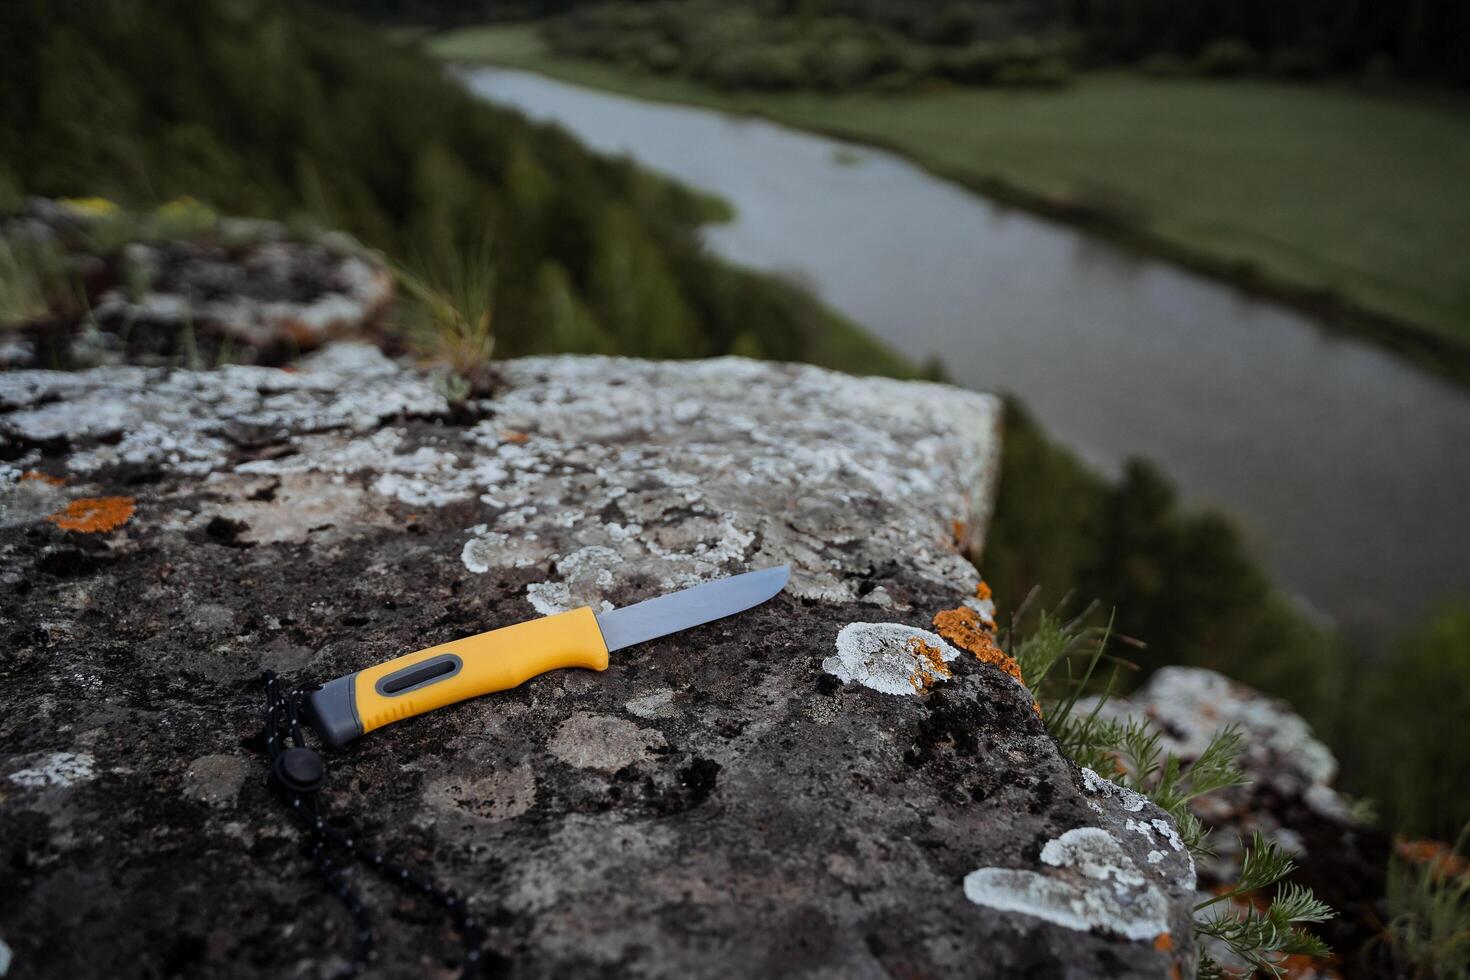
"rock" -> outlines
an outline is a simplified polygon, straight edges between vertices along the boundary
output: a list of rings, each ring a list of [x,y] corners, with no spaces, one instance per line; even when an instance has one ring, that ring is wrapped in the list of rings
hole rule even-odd
[[[290,671],[289,682],[319,681],[418,648],[582,603],[603,609],[752,568],[790,562],[788,591],[743,615],[618,652],[606,673],[567,671],[382,729],[327,757],[326,812],[359,839],[428,869],[487,922],[489,962],[513,976],[1166,976],[1192,970],[1194,869],[1162,811],[1062,759],[1018,680],[928,630],[937,611],[975,601],[979,577],[956,545],[956,525],[983,530],[996,466],[998,401],[944,386],[847,377],[811,368],[736,360],[655,363],[601,358],[535,358],[500,364],[497,396],[450,409],[430,379],[362,346],[334,345],[289,371],[243,366],[202,373],[126,366],[0,376],[0,501],[0,564],[15,587],[5,606],[0,818],[8,870],[0,921],[19,975],[325,976],[349,949],[348,921],[312,875],[297,827],[267,787],[260,740],[263,666]],[[433,912],[357,873],[378,929],[375,976],[442,974],[460,953]],[[106,532],[65,531],[44,517],[75,499],[125,495],[136,503],[128,521]],[[20,477],[31,470],[65,482],[42,492]]]
[[[191,329],[233,342],[232,357],[243,353],[271,357],[282,344],[309,351],[333,338],[363,333],[393,298],[391,273],[362,254],[342,254],[320,244],[269,240],[240,250],[175,241],[156,246],[137,245],[131,260],[151,269],[151,288],[133,301],[121,287],[102,293],[94,315],[104,327],[127,323],[133,332],[142,328],[163,356],[175,351],[173,334]],[[148,340],[133,340],[134,347]]]
[[[1103,717],[1148,719],[1161,734],[1161,747],[1191,763],[1224,727],[1235,725],[1244,736],[1239,764],[1250,780],[1248,785],[1222,790],[1197,799],[1191,807],[1214,832],[1209,843],[1217,855],[1200,866],[1201,891],[1238,881],[1242,844],[1258,831],[1288,851],[1300,868],[1291,879],[1305,885],[1340,913],[1337,918],[1314,929],[1342,955],[1349,975],[1378,975],[1384,964],[1368,962],[1365,946],[1376,937],[1388,911],[1382,905],[1390,841],[1387,833],[1356,817],[1353,805],[1332,786],[1338,766],[1330,750],[1312,732],[1310,726],[1287,705],[1212,671],[1198,668],[1167,667],[1155,672],[1145,686],[1128,698],[1110,698],[1099,711]]]
[[[220,363],[278,364],[297,352],[314,350],[332,339],[370,334],[395,295],[393,276],[380,259],[339,232],[301,241],[279,222],[215,217],[203,210],[204,225],[185,236],[158,240],[154,217],[109,210],[94,214],[54,201],[31,197],[20,215],[0,216],[0,234],[9,240],[39,243],[62,260],[87,292],[87,317],[64,316],[22,326],[21,335],[0,337],[0,368],[38,365],[79,368],[128,362],[165,364]],[[124,238],[99,254],[97,242],[110,242]]]
[[[185,775],[184,793],[188,798],[216,806],[232,806],[251,770],[248,760],[236,755],[206,755],[192,761]]]

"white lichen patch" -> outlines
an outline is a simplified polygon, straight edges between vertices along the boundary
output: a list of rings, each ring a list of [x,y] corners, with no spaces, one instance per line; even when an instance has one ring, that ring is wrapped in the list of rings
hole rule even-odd
[[[945,542],[953,515],[984,510],[993,478],[997,405],[990,397],[938,386],[858,379],[810,368],[728,359],[668,364],[610,358],[520,358],[504,365],[507,387],[493,400],[493,414],[465,435],[470,454],[498,459],[507,476],[485,486],[479,500],[498,510],[471,534],[491,544],[465,547],[460,559],[477,574],[517,567],[522,557],[500,537],[538,531],[550,554],[573,556],[587,548],[608,549],[622,560],[609,585],[561,566],[532,593],[538,608],[563,608],[561,584],[574,604],[630,600],[622,586],[628,566],[652,574],[664,592],[753,568],[788,562],[793,570],[789,594],[818,601],[849,602],[859,598],[852,570],[870,553],[903,554],[910,573],[948,588],[974,586],[974,569]],[[903,598],[881,587],[868,593],[876,605],[904,606]],[[505,431],[536,433],[529,441],[506,442]],[[601,567],[616,565],[598,550]]]
[[[393,361],[368,344],[330,344],[290,370],[238,366],[203,372],[117,366],[69,373],[25,371],[0,380],[0,436],[69,446],[61,463],[75,477],[126,465],[206,477],[213,497],[199,514],[201,528],[217,515],[249,525],[238,537],[247,544],[301,542],[327,528],[399,525],[428,509],[477,508],[454,547],[465,571],[487,575],[533,567],[547,570],[525,593],[531,610],[548,613],[584,604],[600,610],[756,568],[790,564],[789,594],[802,599],[906,610],[915,589],[974,590],[975,570],[952,544],[956,518],[982,529],[998,460],[998,400],[947,386],[850,376],[815,368],[726,358],[685,363],[587,357],[525,358],[502,365],[503,389],[473,407],[484,415],[471,429],[422,424],[450,413],[434,376]],[[878,582],[857,573],[874,567],[892,569]],[[330,507],[318,507],[295,491],[319,494]]]
[[[68,787],[91,780],[96,772],[95,760],[89,753],[55,752],[43,757],[32,766],[10,773],[8,777],[11,782],[24,787],[35,788]]]
[[[1105,779],[1089,768],[1081,767],[1084,790],[1090,794],[1115,799],[1123,811],[1130,813],[1137,813],[1143,810],[1147,802],[1146,796]]]
[[[359,486],[322,474],[295,473],[282,476],[269,499],[248,499],[244,493],[236,494],[240,499],[216,507],[214,514],[246,525],[239,540],[257,544],[298,543],[311,539],[322,540],[336,538],[355,528],[392,526],[391,518]],[[213,485],[225,491],[237,477],[228,476]]]
[[[989,598],[982,599],[975,597],[970,597],[964,600],[964,604],[975,611],[988,626],[994,628],[996,608],[993,599]]]
[[[165,471],[189,475],[207,474],[225,466],[241,433],[249,431],[290,437],[333,430],[371,431],[391,417],[445,415],[449,408],[428,377],[403,370],[370,345],[342,343],[304,360],[295,372],[233,364],[211,371],[177,371],[131,367],[102,368],[71,373],[69,379],[56,379],[48,372],[28,372],[18,381],[0,380],[0,401],[17,407],[0,422],[0,432],[26,440],[94,443],[71,453],[66,462],[70,472],[84,474],[122,464],[156,466]]]
[[[514,535],[497,532],[486,532],[482,525],[477,529],[480,534],[467,540],[461,552],[461,562],[467,570],[476,574],[484,574],[494,568],[524,568],[542,565],[552,557],[553,550],[536,532],[528,532]]]
[[[673,705],[674,691],[665,687],[656,689],[644,695],[630,699],[624,703],[625,709],[635,716],[649,720],[673,717],[678,714],[678,709]]]
[[[836,655],[825,659],[822,668],[845,683],[856,682],[879,692],[895,695],[911,695],[921,692],[933,683],[947,679],[949,671],[941,665],[957,659],[960,654],[940,637],[928,631],[896,623],[852,623],[842,628],[836,639]]]
[[[432,508],[471,498],[505,477],[506,469],[493,459],[465,463],[457,453],[430,446],[408,448],[405,430],[384,428],[367,437],[344,443],[334,435],[306,435],[294,440],[294,453],[281,458],[252,461],[236,467],[239,473],[277,475],[297,473],[358,474],[378,474],[371,486],[374,492],[415,507]]]
[[[1199,668],[1167,667],[1156,671],[1145,688],[1126,699],[1110,699],[1101,708],[1102,717],[1149,717],[1161,733],[1162,747],[1187,761],[1198,757],[1220,730],[1233,724],[1244,735],[1241,765],[1261,783],[1270,784],[1287,793],[1306,793],[1311,786],[1331,783],[1338,767],[1330,750],[1314,736],[1308,724],[1285,705],[1213,671]]]
[[[652,758],[652,750],[666,745],[663,735],[655,730],[642,728],[624,718],[581,712],[577,712],[563,721],[547,744],[548,750],[560,760],[575,767],[615,771],[625,766]]]
[[[1089,768],[1080,767],[1084,794],[1095,799],[1086,799],[1088,805],[1097,815],[1116,819],[1118,810],[1125,815],[1122,821],[1122,830],[1139,836],[1150,849],[1149,865],[1159,865],[1165,853],[1156,849],[1158,844],[1166,844],[1182,860],[1182,867],[1176,876],[1178,886],[1192,892],[1195,887],[1197,872],[1193,859],[1176,829],[1166,818],[1147,816],[1143,811],[1152,804],[1142,794],[1105,779]],[[1159,873],[1166,881],[1170,872],[1160,866]],[[1096,799],[1107,801],[1109,810],[1100,805]],[[1153,854],[1160,854],[1160,859],[1154,859]],[[1154,812],[1161,812],[1155,807]]]
[[[1158,832],[1174,851],[1182,852],[1186,849],[1182,838],[1168,821],[1156,818],[1151,821],[1152,827]]]
[[[1020,913],[1080,931],[1097,929],[1137,941],[1151,940],[1168,930],[1168,903],[1163,893],[1148,880],[1112,835],[1098,827],[1082,827],[1067,832],[1043,846],[1041,858],[1047,869],[1041,872],[1006,868],[980,868],[966,876],[963,885],[965,895],[973,903],[1000,911]]]
[[[431,781],[422,793],[422,799],[431,809],[451,812],[458,816],[467,816],[474,821],[499,822],[521,816],[534,806],[537,796],[537,784],[533,768],[526,763],[515,768],[478,777],[444,776]]]

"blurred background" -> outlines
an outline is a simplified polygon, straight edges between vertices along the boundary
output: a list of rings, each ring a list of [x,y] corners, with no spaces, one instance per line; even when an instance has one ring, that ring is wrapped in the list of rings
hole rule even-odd
[[[243,282],[200,265],[282,234],[330,252],[370,252],[394,272],[401,301],[376,324],[389,346],[437,361],[452,392],[479,391],[494,359],[548,350],[680,358],[734,354],[959,384],[1008,396],[1003,468],[993,519],[973,557],[1005,610],[1088,609],[1132,641],[1120,692],[1167,663],[1210,667],[1290,702],[1339,756],[1342,787],[1370,804],[1387,832],[1453,842],[1470,817],[1470,3],[1459,0],[662,0],[631,2],[444,0],[9,1],[0,56],[0,365],[69,368],[123,358],[177,364],[276,363],[287,353],[204,322],[107,314],[103,293],[221,295]],[[311,293],[309,268],[248,280],[274,301]]]

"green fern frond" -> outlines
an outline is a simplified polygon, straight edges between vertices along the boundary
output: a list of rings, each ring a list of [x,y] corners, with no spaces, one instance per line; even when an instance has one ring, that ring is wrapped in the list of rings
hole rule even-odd
[[[1267,839],[1260,831],[1256,831],[1242,861],[1239,884],[1235,892],[1246,892],[1260,890],[1274,884],[1289,875],[1296,867],[1295,863],[1280,845]]]
[[[1294,923],[1321,922],[1330,920],[1335,914],[1331,907],[1317,898],[1308,888],[1296,883],[1286,883],[1278,892],[1270,906],[1270,913],[1273,917]]]

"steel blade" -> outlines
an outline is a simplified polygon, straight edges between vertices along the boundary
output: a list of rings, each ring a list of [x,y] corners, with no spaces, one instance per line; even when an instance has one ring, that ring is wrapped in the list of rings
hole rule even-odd
[[[772,598],[784,588],[789,578],[790,569],[787,564],[713,581],[600,614],[596,617],[609,652],[716,620],[749,609]]]

